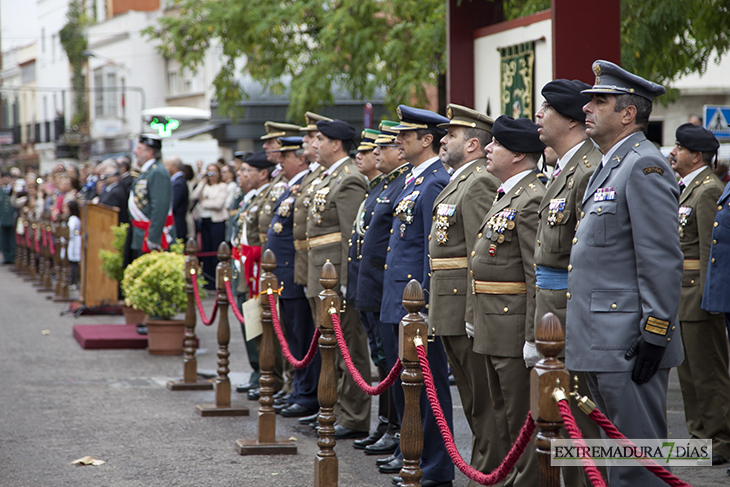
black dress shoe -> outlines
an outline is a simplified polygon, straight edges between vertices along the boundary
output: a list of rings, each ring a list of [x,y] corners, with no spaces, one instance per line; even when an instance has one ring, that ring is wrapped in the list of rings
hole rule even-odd
[[[371,445],[365,447],[365,455],[376,455],[389,454],[394,452],[399,444],[399,436],[393,435],[389,433],[385,433],[378,441]]]
[[[401,487],[403,482],[403,481],[402,477],[398,476],[396,476],[392,478],[391,482],[394,486],[399,487]]]
[[[379,466],[390,463],[391,462],[396,458],[394,455],[390,455],[390,456],[383,458],[377,459],[376,461],[376,465]]]
[[[143,335],[147,335],[147,328],[145,324],[141,323],[140,323],[136,325],[136,330],[138,334]]]
[[[403,465],[403,460],[399,458],[394,458],[391,462],[378,466],[380,473],[388,474],[392,474],[399,473]]]
[[[361,431],[350,429],[340,425],[336,424],[334,427],[334,439],[355,439],[364,438],[368,436],[368,431]]]
[[[281,411],[282,417],[294,417],[311,416],[313,411],[299,404],[295,403],[290,405]]]
[[[389,423],[387,422],[379,422],[377,429],[366,438],[352,442],[355,449],[364,449],[368,446],[373,444],[379,440],[386,433]]]
[[[298,419],[299,424],[304,425],[309,425],[313,422],[316,422],[318,419],[318,412],[308,416],[302,417]]]
[[[259,399],[261,394],[260,395],[260,391],[258,387],[255,388],[251,389],[250,389],[247,394],[247,398],[250,400],[254,401]]]
[[[283,410],[290,406],[288,403],[278,403],[280,404],[275,404],[274,403],[273,408],[276,414],[280,414]]]
[[[287,394],[284,390],[280,390],[273,395],[274,400],[280,399],[281,398],[287,395]]]
[[[239,393],[245,393],[254,388],[258,387],[258,383],[249,382],[251,383],[243,384],[239,384],[236,388],[236,392]]]
[[[723,457],[714,453],[712,453],[712,466],[721,465],[727,462],[727,460]]]

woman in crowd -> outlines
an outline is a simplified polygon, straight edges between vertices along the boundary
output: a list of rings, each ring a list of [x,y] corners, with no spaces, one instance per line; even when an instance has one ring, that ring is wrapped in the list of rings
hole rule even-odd
[[[227,185],[222,181],[219,167],[215,164],[209,164],[204,174],[192,194],[192,199],[197,201],[198,213],[201,224],[200,229],[202,246],[201,251],[206,252],[217,251],[218,246],[225,238],[225,223],[227,219],[226,199],[227,195]],[[215,289],[215,267],[217,263],[217,256],[201,257],[203,264],[203,271],[208,281],[209,289]]]

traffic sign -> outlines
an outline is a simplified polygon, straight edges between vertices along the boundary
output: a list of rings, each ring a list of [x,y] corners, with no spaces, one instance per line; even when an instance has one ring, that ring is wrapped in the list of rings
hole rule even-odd
[[[717,106],[705,105],[703,109],[704,111],[704,127],[714,133],[715,136],[719,139],[730,139],[730,127],[728,123],[730,120],[730,106]]]

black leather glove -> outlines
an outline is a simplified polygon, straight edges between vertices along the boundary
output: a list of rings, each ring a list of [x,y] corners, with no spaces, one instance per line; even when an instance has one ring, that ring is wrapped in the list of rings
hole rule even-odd
[[[636,356],[636,360],[632,374],[632,380],[639,385],[648,382],[658,370],[661,361],[666,350],[665,348],[645,342],[640,335],[633,343],[625,355],[627,362]]]

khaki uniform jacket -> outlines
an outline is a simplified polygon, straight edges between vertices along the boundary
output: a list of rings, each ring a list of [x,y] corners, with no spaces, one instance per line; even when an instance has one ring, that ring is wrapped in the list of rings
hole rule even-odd
[[[472,302],[473,316],[466,319],[474,325],[474,352],[501,357],[522,357],[524,341],[534,341],[535,288],[534,251],[538,221],[538,207],[545,193],[545,188],[534,172],[529,172],[511,191],[495,202],[481,224],[473,251],[469,258],[469,268],[472,279],[472,293],[467,296]],[[500,219],[500,215],[514,214],[513,220]],[[505,224],[501,232],[489,228],[491,223],[499,228]]]
[[[243,231],[244,226],[240,220],[240,218],[245,219],[245,224],[246,238],[249,246],[261,246],[262,244],[259,228],[259,218],[261,214],[261,209],[271,186],[270,184],[249,201],[248,207],[239,214],[240,231]],[[243,243],[243,239],[239,237],[239,243]]]
[[[308,209],[310,205],[314,188],[318,185],[325,170],[323,166],[319,165],[315,170],[308,173],[303,179],[301,183],[301,188],[296,197],[294,208],[293,231],[295,250],[295,261],[294,282],[299,285],[306,286],[308,273],[308,251],[306,242],[307,234],[307,217]]]
[[[600,163],[602,154],[588,138],[582,144],[557,177],[547,186],[545,195],[539,207],[538,224],[535,252],[535,265],[564,270],[568,268],[572,244],[577,224],[580,218],[582,199],[591,176]],[[545,313],[552,312],[565,324],[565,310],[567,303],[566,290],[554,290],[542,289],[537,291],[535,321],[536,326]],[[564,204],[563,210],[556,212],[550,209],[551,204],[556,205]]]
[[[717,209],[717,202],[724,188],[724,184],[712,172],[709,166],[699,173],[681,195],[679,202],[679,224],[680,244],[685,259],[682,280],[681,298],[678,312],[680,321],[702,321],[710,318],[710,314],[701,309],[701,303],[712,244],[713,223]]]
[[[352,227],[359,207],[365,196],[368,186],[367,181],[349,157],[342,164],[329,174],[325,170],[322,181],[314,188],[306,222],[308,250],[307,298],[315,298],[322,289],[319,280],[322,266],[328,259],[335,267],[339,279],[334,290],[339,291],[341,283],[348,283],[347,260]]]
[[[467,266],[467,257],[472,251],[481,222],[491,207],[498,188],[500,184],[499,180],[486,171],[486,158],[480,158],[474,162],[444,188],[434,202],[432,213],[433,220],[429,237],[429,251],[431,270],[429,323],[438,336],[458,336],[466,334],[464,323],[466,314],[472,314],[466,309],[467,303],[466,295],[472,291]]]

